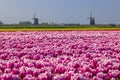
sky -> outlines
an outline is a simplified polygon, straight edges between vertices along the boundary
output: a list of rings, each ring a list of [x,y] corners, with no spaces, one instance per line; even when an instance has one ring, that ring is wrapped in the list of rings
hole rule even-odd
[[[91,11],[96,20],[96,24],[120,24],[120,0],[0,0],[0,21],[1,21],[6,24],[13,24],[18,23],[21,21],[29,21],[33,22],[32,18],[34,17],[34,13],[36,13],[36,15],[39,19],[39,21],[40,23],[45,22],[52,23],[50,22],[61,23],[73,23],[88,24],[89,22],[88,17],[89,19],[90,13]]]

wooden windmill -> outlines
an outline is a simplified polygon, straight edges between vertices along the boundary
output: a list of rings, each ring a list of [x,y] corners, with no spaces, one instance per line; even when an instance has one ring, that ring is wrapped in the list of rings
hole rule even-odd
[[[36,14],[34,12],[34,19],[33,17],[34,23],[32,24],[37,25],[39,24],[39,20],[40,19],[36,18]]]
[[[90,14],[90,17],[88,18],[90,21],[90,25],[95,25],[95,19],[92,15],[92,11]]]

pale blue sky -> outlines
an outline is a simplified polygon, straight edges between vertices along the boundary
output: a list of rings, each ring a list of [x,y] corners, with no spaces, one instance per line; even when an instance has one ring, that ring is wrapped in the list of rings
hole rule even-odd
[[[87,18],[88,18],[91,11],[92,11],[96,19],[96,23],[115,23],[119,24],[120,22],[120,0],[0,0],[0,20],[5,23],[18,23],[20,21],[32,21],[33,15],[35,11],[40,22],[48,22],[65,23],[76,23],[87,24],[88,22]]]

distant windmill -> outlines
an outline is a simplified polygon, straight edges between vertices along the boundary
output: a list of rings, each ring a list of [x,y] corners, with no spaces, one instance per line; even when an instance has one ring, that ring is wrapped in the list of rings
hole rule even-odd
[[[90,25],[95,25],[95,19],[96,18],[92,17],[92,11],[90,14],[90,18],[88,18],[90,21]]]
[[[38,25],[39,24],[39,20],[40,19],[36,18],[36,14],[34,12],[34,19],[33,17],[34,21],[34,25]]]

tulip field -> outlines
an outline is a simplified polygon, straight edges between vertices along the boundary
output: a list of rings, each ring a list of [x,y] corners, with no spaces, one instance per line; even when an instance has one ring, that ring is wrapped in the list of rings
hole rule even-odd
[[[20,31],[14,32],[10,31],[12,32],[0,32],[0,80],[120,80],[120,31]]]

